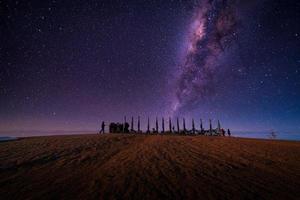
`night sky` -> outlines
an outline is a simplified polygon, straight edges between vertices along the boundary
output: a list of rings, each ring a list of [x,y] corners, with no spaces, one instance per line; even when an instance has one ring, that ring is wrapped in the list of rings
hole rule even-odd
[[[84,0],[42,0],[0,1],[0,134],[17,134],[21,132],[40,131],[61,131],[98,130],[102,121],[123,121],[124,115],[128,118],[140,115],[144,129],[148,115],[152,120],[153,126],[155,117],[185,117],[190,127],[192,117],[198,122],[202,117],[207,128],[208,118],[215,120],[220,119],[222,125],[233,130],[247,130],[256,131],[273,129],[277,131],[300,131],[300,2],[296,0],[200,0],[196,1],[170,0],[114,0],[108,1]]]

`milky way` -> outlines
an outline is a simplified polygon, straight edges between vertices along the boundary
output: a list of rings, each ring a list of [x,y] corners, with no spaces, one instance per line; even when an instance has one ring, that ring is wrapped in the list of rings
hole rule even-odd
[[[215,86],[218,79],[218,69],[221,67],[217,59],[230,47],[237,35],[237,18],[235,1],[217,0],[213,1],[203,0],[199,2],[194,14],[188,35],[187,48],[184,63],[179,74],[176,86],[176,98],[173,104],[173,113],[192,108],[201,102],[205,101],[215,94]]]
[[[164,117],[185,117],[189,128],[192,117],[198,125],[200,117],[207,128],[207,119],[219,119],[222,125],[233,130],[295,130],[300,131],[300,27],[300,1],[294,0],[150,0],[132,0],[104,1],[88,0],[61,1],[47,0],[9,1],[0,1],[1,15],[0,32],[0,136],[25,136],[35,134],[62,131],[98,132],[102,121],[109,122],[122,122],[125,114],[128,118],[140,116],[142,129],[146,130],[148,115],[152,128],[155,117]]]

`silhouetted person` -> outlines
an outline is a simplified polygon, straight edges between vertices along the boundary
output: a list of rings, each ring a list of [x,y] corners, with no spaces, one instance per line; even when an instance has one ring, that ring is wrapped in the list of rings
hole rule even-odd
[[[227,131],[228,136],[231,136],[231,132],[229,128]]]
[[[102,120],[101,129],[99,133],[99,134],[102,133],[104,133],[105,129],[105,122],[103,121]]]

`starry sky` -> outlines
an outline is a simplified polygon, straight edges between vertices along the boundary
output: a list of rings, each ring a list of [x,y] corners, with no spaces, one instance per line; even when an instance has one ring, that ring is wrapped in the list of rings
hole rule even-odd
[[[224,127],[243,131],[257,131],[274,129],[280,131],[300,131],[300,2],[296,0],[132,0],[88,0],[84,1],[74,0],[42,0],[12,1],[0,0],[0,134],[18,135],[21,131],[29,135],[35,131],[94,131],[99,129],[101,121],[123,121],[124,116],[141,116],[142,126],[145,130],[147,116],[154,122],[155,117],[185,117],[189,128],[192,117],[198,122],[202,117],[206,126],[210,117],[215,123],[218,118]]]

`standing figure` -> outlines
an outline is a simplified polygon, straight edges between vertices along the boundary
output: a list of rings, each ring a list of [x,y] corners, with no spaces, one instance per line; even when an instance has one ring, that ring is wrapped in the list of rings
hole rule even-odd
[[[102,121],[100,133],[99,131],[99,134],[104,133],[105,129],[105,123],[106,122]]]
[[[231,136],[231,132],[229,128],[227,131],[228,136]]]

